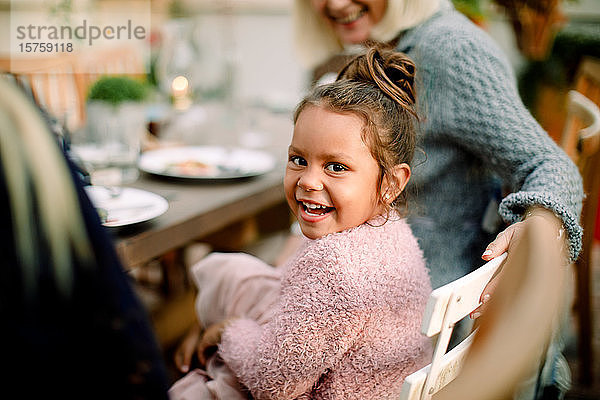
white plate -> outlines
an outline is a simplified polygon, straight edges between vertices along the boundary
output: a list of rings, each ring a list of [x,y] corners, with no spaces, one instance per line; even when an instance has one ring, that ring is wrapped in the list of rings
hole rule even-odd
[[[156,194],[147,191],[131,188],[95,186],[85,186],[86,192],[100,216],[104,226],[111,227],[119,227],[147,221],[156,217],[166,212],[169,206],[167,200]]]
[[[235,179],[255,176],[270,172],[275,166],[275,158],[269,153],[263,151],[240,148],[229,148],[214,146],[193,146],[191,147],[181,147],[169,148],[147,151],[141,155],[138,165],[141,170],[151,174],[175,178],[212,180],[219,179]]]

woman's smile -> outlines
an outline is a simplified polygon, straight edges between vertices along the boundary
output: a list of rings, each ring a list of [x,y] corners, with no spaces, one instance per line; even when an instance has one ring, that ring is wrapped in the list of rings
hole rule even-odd
[[[330,16],[336,23],[345,25],[354,22],[365,15],[367,11],[367,10],[366,6],[365,8],[359,9],[351,13],[346,15],[347,16],[338,17],[331,15]]]
[[[362,43],[369,39],[372,28],[382,19],[386,10],[387,2],[384,0],[312,0],[312,4],[314,8],[327,22],[335,32],[341,42],[348,44],[357,44]]]

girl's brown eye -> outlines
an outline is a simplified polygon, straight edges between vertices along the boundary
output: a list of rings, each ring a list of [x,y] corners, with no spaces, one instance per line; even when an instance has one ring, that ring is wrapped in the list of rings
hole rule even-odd
[[[305,166],[307,165],[306,160],[299,156],[290,156],[289,159],[289,161],[298,166]]]
[[[342,172],[347,170],[348,169],[345,165],[338,163],[331,163],[326,166],[326,169],[332,172]]]

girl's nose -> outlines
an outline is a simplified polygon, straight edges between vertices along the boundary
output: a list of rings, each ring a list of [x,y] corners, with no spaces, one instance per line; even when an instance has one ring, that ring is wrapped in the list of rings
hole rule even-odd
[[[316,191],[323,190],[323,183],[319,178],[317,174],[306,171],[298,180],[296,185],[305,191]]]

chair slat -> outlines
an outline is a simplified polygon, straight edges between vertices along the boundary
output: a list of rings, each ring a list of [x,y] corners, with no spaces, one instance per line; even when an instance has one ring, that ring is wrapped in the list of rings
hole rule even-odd
[[[421,330],[423,334],[430,337],[438,334],[431,363],[427,366],[407,377],[402,385],[401,400],[428,400],[457,376],[461,366],[475,335],[475,331],[450,351],[446,352],[456,322],[465,317],[481,305],[480,298],[485,287],[500,269],[508,254],[504,253],[465,276],[436,289],[430,295],[423,318]]]
[[[471,273],[448,284],[434,290],[430,296],[424,314],[422,325],[422,333],[429,337],[440,333],[443,319],[448,308],[449,299],[452,294],[459,294],[455,298],[455,302],[452,306],[450,320],[455,323],[467,315],[481,304],[479,299],[484,288],[497,271],[506,257],[506,253],[485,264]]]

